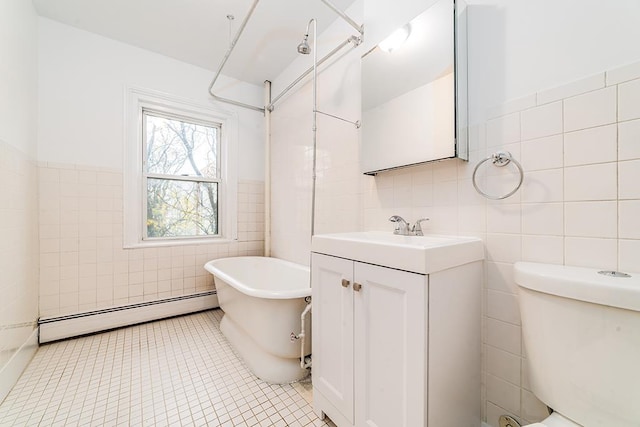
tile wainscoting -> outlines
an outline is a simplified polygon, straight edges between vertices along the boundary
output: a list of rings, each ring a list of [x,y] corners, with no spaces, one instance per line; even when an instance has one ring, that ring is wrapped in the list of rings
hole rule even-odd
[[[4,200],[0,210],[0,231],[2,235],[0,242],[0,296],[0,382],[0,402],[2,400],[35,352],[35,335],[38,313],[38,269],[37,168],[35,162],[23,152],[0,140],[0,194]]]
[[[238,187],[238,242],[127,249],[123,248],[123,208],[122,185],[123,175],[121,171],[73,165],[44,163],[39,165],[40,205],[40,316],[45,317],[57,316],[196,293],[213,289],[213,278],[202,266],[209,260],[227,256],[262,255],[264,242],[264,183],[256,181],[240,181]]]
[[[512,275],[512,265],[519,260],[640,272],[640,111],[640,64],[633,64],[515,100],[493,110],[493,118],[471,130],[471,161],[448,160],[383,174],[364,182],[364,229],[391,229],[386,219],[393,213],[412,220],[425,216],[431,219],[424,228],[430,233],[475,235],[483,238],[486,246],[484,320],[484,408],[487,422],[495,427],[501,414],[510,414],[526,424],[546,417],[547,409],[531,392],[526,365],[526,351],[522,343],[517,292]],[[473,169],[479,161],[499,150],[510,151],[524,168],[524,186],[513,196],[501,201],[489,201],[476,194],[471,181]],[[517,184],[517,168],[510,166],[498,169],[487,162],[478,170],[478,184],[488,193],[498,195],[506,193]]]

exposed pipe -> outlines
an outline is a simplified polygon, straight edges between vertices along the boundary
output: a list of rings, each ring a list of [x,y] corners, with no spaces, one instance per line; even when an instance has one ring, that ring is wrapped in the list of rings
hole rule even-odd
[[[264,125],[265,151],[264,155],[265,161],[264,210],[264,256],[269,257],[271,254],[271,226],[271,165],[271,135],[270,131],[271,125],[271,112],[269,109],[265,109],[264,120]],[[264,81],[264,100],[266,106],[271,102],[271,81]]]
[[[310,368],[312,364],[311,361],[306,362],[305,357],[305,339],[306,335],[305,326],[305,321],[307,314],[311,311],[312,305],[311,300],[309,299],[305,308],[300,316],[301,320],[301,333],[297,336],[301,339],[300,356],[300,365],[302,369]]]

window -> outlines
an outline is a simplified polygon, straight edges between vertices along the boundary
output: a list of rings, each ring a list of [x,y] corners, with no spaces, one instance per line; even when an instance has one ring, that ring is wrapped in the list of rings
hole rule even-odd
[[[186,243],[192,243],[196,240],[227,240],[236,238],[236,193],[235,160],[237,153],[235,138],[235,117],[223,112],[196,105],[186,101],[137,89],[129,89],[129,97],[127,117],[128,138],[125,153],[125,247]]]
[[[191,237],[213,235],[218,235],[218,186],[220,182],[219,160],[220,146],[219,141],[220,125],[212,123],[196,123],[192,120],[181,118],[143,109],[143,162],[146,197],[144,239],[171,237]]]

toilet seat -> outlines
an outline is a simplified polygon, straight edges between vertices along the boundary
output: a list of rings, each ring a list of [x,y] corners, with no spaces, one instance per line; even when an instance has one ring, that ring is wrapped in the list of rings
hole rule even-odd
[[[554,412],[548,417],[539,423],[530,424],[522,427],[581,427],[580,425],[568,419],[556,412]]]

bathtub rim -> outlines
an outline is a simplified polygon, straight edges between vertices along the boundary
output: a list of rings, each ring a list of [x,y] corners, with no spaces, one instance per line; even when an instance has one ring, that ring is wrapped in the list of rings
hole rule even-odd
[[[220,258],[208,261],[204,266],[207,271],[225,282],[240,292],[246,295],[258,298],[271,299],[291,299],[309,297],[311,296],[310,271],[309,267],[299,264],[273,257],[255,256],[241,256],[239,257],[228,257]],[[223,260],[232,259],[268,259],[280,264],[286,265],[297,270],[302,270],[307,274],[309,279],[308,283],[308,287],[290,290],[272,290],[256,289],[249,287],[236,279],[231,275],[226,273],[218,268],[215,263]]]

